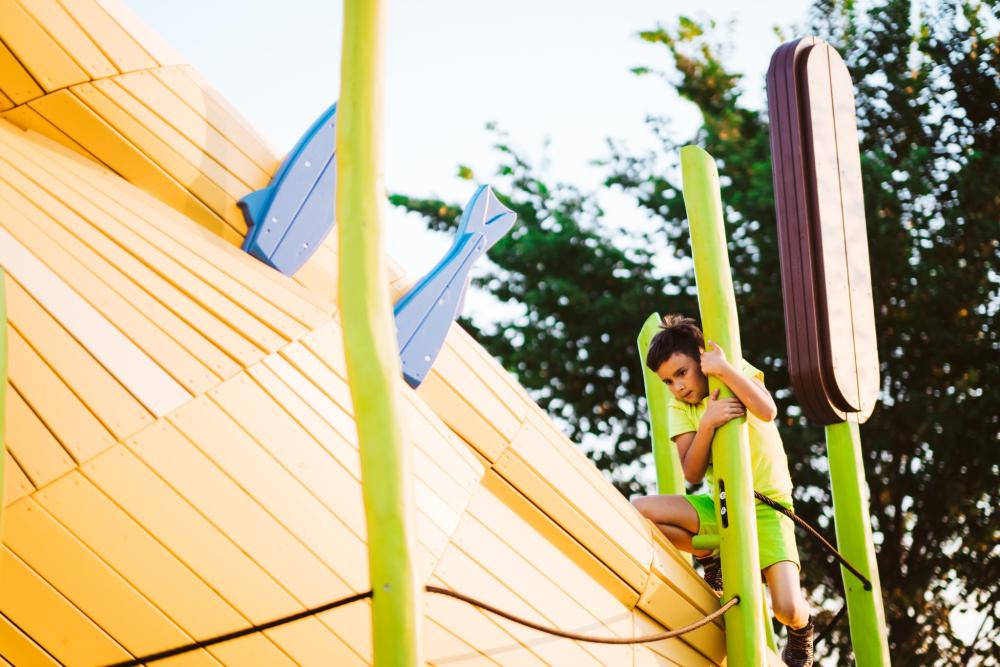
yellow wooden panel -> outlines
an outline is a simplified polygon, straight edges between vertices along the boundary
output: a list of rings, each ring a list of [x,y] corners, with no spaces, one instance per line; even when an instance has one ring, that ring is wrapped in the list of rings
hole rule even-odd
[[[336,304],[338,300],[337,293],[338,280],[337,275],[337,254],[329,250],[328,245],[337,234],[330,234],[309,260],[297,271],[293,277],[296,282],[319,296],[329,303]]]
[[[21,7],[35,19],[61,48],[76,63],[92,78],[97,78],[117,75],[118,71],[105,56],[98,46],[93,43],[87,35],[55,0],[18,0]]]
[[[35,350],[60,376],[67,385],[119,440],[153,422],[153,415],[131,394],[35,301],[14,278],[10,276],[7,289],[9,308],[9,321],[31,343]]]
[[[88,80],[88,76],[47,32],[14,0],[0,0],[0,23],[3,27],[3,40],[9,49],[31,74],[35,81],[47,91],[52,91]]]
[[[242,192],[235,192],[237,197],[244,196],[248,191],[267,187],[273,170],[263,170],[242,153],[224,134],[217,131],[183,99],[179,97],[152,72],[138,72],[118,78],[115,82],[150,108],[180,136],[194,145],[225,171],[226,182],[216,181],[229,192],[231,183],[238,183]],[[169,136],[155,129],[153,125],[146,125],[164,137]]]
[[[23,130],[32,130],[92,160],[97,160],[75,141],[28,105],[22,105],[1,114],[3,119]]]
[[[355,580],[348,584],[326,567],[321,560],[261,506],[253,496],[241,488],[172,426],[161,421],[128,440],[126,444],[173,487],[273,576],[291,593],[306,606],[314,606],[335,598],[362,590]],[[248,448],[237,450],[249,456]]]
[[[527,552],[544,554],[554,548],[574,565],[563,565],[564,576],[574,589],[585,595],[595,610],[613,609],[616,602],[629,610],[638,602],[639,594],[616,574],[507,481],[491,469],[483,478],[483,492],[475,495],[469,507],[468,512],[493,527],[495,533],[506,536],[516,531],[520,539],[532,543]],[[532,531],[522,531],[522,524],[531,525]],[[601,597],[602,589],[610,597]]]
[[[302,611],[306,606],[297,601],[242,550],[124,447],[119,446],[83,466],[86,475],[160,542],[253,624],[264,623],[282,616]],[[342,641],[314,618],[308,618],[264,633],[297,663],[317,665],[328,664],[332,657],[343,655],[347,650]]]
[[[360,483],[350,472],[283,409],[281,405],[247,375],[241,374],[222,384],[211,392],[210,396],[233,419],[322,502],[328,509],[336,514],[363,541],[367,540]]]
[[[302,338],[302,343],[342,378],[347,378],[347,371],[343,340],[342,325],[335,321],[331,321],[312,331]]]
[[[469,367],[450,345],[445,344],[442,348],[433,366],[434,372],[449,385],[477,412],[507,440],[513,439],[520,426],[521,420],[490,388],[489,378],[478,377],[475,369]],[[449,416],[445,413],[441,416],[447,422]]]
[[[186,567],[79,472],[74,472],[47,487],[34,496],[35,500],[72,532],[91,550],[187,632],[196,638],[205,638],[249,626],[250,622],[230,606],[211,588]],[[228,664],[251,664],[256,661],[270,665],[292,665],[291,661],[261,633],[213,646],[209,651]]]
[[[1,90],[0,92],[0,111],[4,111],[10,109],[15,106],[14,102],[7,97]]]
[[[158,363],[160,367],[194,394],[201,393],[218,382],[218,378],[195,357],[130,304],[99,277],[32,224],[26,222],[9,226],[10,232],[39,259],[83,297],[134,343]],[[0,215],[18,216],[19,221],[25,220],[4,202],[0,200]]]
[[[97,0],[97,2],[120,27],[127,33],[151,56],[161,65],[183,63],[187,61],[178,53],[161,37],[142,22],[134,13],[121,3],[111,0]]]
[[[68,134],[88,151],[126,179],[221,236],[237,244],[243,238],[214,212],[140,152],[124,137],[68,90],[61,90],[30,102],[32,107],[48,120]]]
[[[477,457],[472,448],[445,425],[416,392],[404,388],[401,396],[406,416],[406,427],[409,437],[421,444],[422,449],[461,487],[467,490],[473,490],[478,487],[486,468],[481,459]]]
[[[646,564],[637,563],[621,544],[611,538],[588,517],[561,496],[551,485],[544,475],[537,473],[512,451],[508,450],[494,465],[495,470],[595,555],[625,581],[636,590],[642,591],[649,576]]]
[[[239,367],[233,360],[181,317],[188,317],[199,327],[229,343],[240,346],[238,350],[258,355],[249,344],[180,294],[168,283],[87,225],[68,209],[55,209],[65,213],[66,228],[56,225],[54,219],[28,204],[20,194],[12,192],[0,180],[0,208],[11,232],[35,251],[45,254],[57,253],[59,248],[66,250],[97,275],[115,292],[151,320],[163,333],[167,334],[220,377],[226,377],[238,371]],[[12,202],[34,216],[30,223],[7,202]],[[39,250],[35,239],[49,237],[49,251]],[[110,262],[82,242],[91,241],[109,256]],[[144,344],[152,344],[159,339],[155,335],[144,339]],[[174,368],[177,373],[190,366],[183,363]],[[142,330],[129,326],[128,330],[137,336]],[[141,280],[150,292],[141,288],[134,280]],[[69,232],[70,228],[83,238],[76,238]],[[36,236],[39,230],[44,230],[44,237]],[[17,225],[8,224],[15,216]],[[10,179],[10,171],[3,174]],[[123,262],[116,266],[113,261]],[[198,382],[196,374],[192,381]]]
[[[501,581],[533,611],[529,618],[545,625],[598,637],[630,637],[632,629],[629,611],[617,605],[607,618],[596,616],[585,600],[578,600],[558,585],[563,575],[562,569],[543,569],[536,553],[520,551],[488,529],[476,518],[466,515],[452,539],[452,543]],[[602,664],[626,664],[631,658],[631,648],[593,643],[572,642]],[[519,531],[504,537],[514,543],[519,533],[532,530],[526,526]]]
[[[448,426],[487,459],[492,462],[497,461],[510,442],[491,423],[486,420],[450,386],[449,386],[433,368],[417,391],[418,395],[439,415],[444,419]]]
[[[4,453],[4,466],[3,495],[2,502],[4,507],[13,503],[28,494],[34,491],[34,487],[8,449]],[[8,387],[8,392],[13,391]]]
[[[443,555],[435,571],[435,577],[445,582],[445,587],[485,601],[499,608],[547,626],[550,622],[510,589],[507,582],[502,580],[457,548],[451,547]],[[487,612],[491,621],[499,626],[544,662],[554,665],[570,664],[575,665],[590,665],[601,664],[594,657],[582,649],[578,643],[530,629]],[[467,606],[465,616],[473,616],[471,609]],[[455,627],[458,632],[461,627],[461,622],[456,622]]]
[[[18,667],[56,667],[60,664],[32,639],[26,635],[7,618],[0,613],[0,655],[8,660],[7,664],[12,664]]]
[[[654,551],[651,567],[653,574],[669,585],[673,587],[684,597],[706,614],[718,608],[718,597],[699,574],[692,568],[689,554],[683,554],[666,539],[659,530],[652,529]]]
[[[24,340],[16,329],[9,328],[9,373],[10,381],[20,395],[73,457],[78,462],[86,460],[114,444],[115,439]]]
[[[684,637],[644,644],[649,653],[641,664],[661,664],[678,665],[682,667],[708,667],[719,664],[710,660],[684,641]],[[636,636],[646,635],[664,632],[665,628],[651,619],[640,610],[636,610],[634,614],[635,632]]]
[[[189,65],[179,67],[162,67],[150,72],[197,113],[201,119],[227,140],[228,144],[244,155],[269,179],[276,171],[280,162],[279,158],[268,146],[266,142],[252,126],[237,111],[227,104],[220,103],[218,93],[197,83],[186,73],[192,69]]]
[[[675,629],[695,622],[703,618],[706,612],[692,605],[659,577],[654,576],[649,579],[648,586],[643,592],[637,607],[666,628]],[[719,625],[712,623],[685,634],[682,639],[687,644],[705,656],[718,662],[723,660],[726,654],[724,633]],[[714,609],[718,609],[717,601]]]
[[[44,92],[20,62],[11,52],[4,43],[0,40],[0,85],[6,97],[10,98],[15,104],[20,104],[41,96]]]
[[[494,358],[457,323],[453,323],[446,342],[481,381],[511,410],[519,421],[523,421],[527,413],[528,406],[533,403],[526,392]]]
[[[133,657],[89,619],[73,606],[55,589],[42,579],[8,548],[4,547],[0,552],[0,577],[4,583],[0,590],[0,612],[46,649],[61,662],[71,664],[104,664],[124,660]]]
[[[154,67],[158,64],[136,40],[95,0],[74,0],[70,3],[63,0],[62,4],[93,42],[97,44],[120,72],[127,72]]]
[[[530,420],[523,427],[510,446],[512,450],[558,493],[618,545],[638,564],[648,566],[652,558],[652,550],[649,524],[630,507],[632,516],[627,519],[615,510],[608,497],[600,492],[588,479],[571,465],[566,454],[572,446],[568,441],[554,445],[544,437]],[[620,494],[612,489],[621,501],[628,504]],[[602,478],[598,483],[611,487]]]
[[[109,568],[44,510],[29,498],[6,510],[4,543],[26,564],[53,586],[77,608],[133,654],[140,655],[187,643],[193,640]],[[183,664],[198,665],[219,664],[203,651],[186,654]]]
[[[313,588],[319,588],[329,598],[342,593],[344,587],[334,582],[341,579],[354,593],[368,589],[367,552],[364,542],[314,496],[247,433],[231,420],[217,404],[203,395],[171,414],[169,421],[219,467],[220,471],[210,470],[205,476],[206,483],[218,479],[211,487],[221,496],[225,482],[217,474],[222,471],[257,503],[250,506],[242,494],[233,493],[227,504],[219,503],[220,526],[231,511],[245,505],[249,508],[240,512],[248,520],[262,507],[327,567],[301,554],[300,567],[315,570]],[[141,456],[148,456],[157,469],[166,474],[163,452],[171,459],[186,457],[194,469],[207,466],[194,451],[180,453],[173,438],[161,437],[152,441],[165,445],[170,441],[173,448],[152,453],[156,445],[149,443],[137,448]],[[271,530],[278,544],[285,538],[282,530],[263,528],[255,532]],[[244,529],[237,527],[231,532],[234,536]],[[270,523],[261,515],[256,521]],[[293,553],[286,553],[285,558],[290,560]],[[187,475],[192,478],[196,474],[188,471]],[[183,488],[179,481],[174,487]]]
[[[431,665],[453,665],[474,666],[497,665],[503,664],[487,657],[457,635],[431,618],[426,618],[423,625],[425,646],[425,655],[427,663]]]
[[[301,425],[318,442],[351,474],[354,479],[360,481],[360,463],[354,422],[335,406],[332,402],[328,402],[333,412],[340,415],[336,419],[324,417],[319,411],[323,407],[303,398],[299,391],[294,389],[294,385],[307,384],[288,363],[277,358],[277,365],[281,368],[284,375],[292,378],[292,384],[288,384],[265,363],[253,365],[247,369],[248,374]],[[346,434],[342,433],[338,428],[343,428]],[[273,356],[269,361],[276,362]],[[296,381],[293,375],[299,377]],[[318,390],[312,389],[318,395]]]
[[[332,400],[328,395],[328,391],[338,391],[342,396],[346,391],[343,387],[344,382],[331,373],[329,375],[337,385],[324,391],[318,387],[303,372],[280,355],[272,355],[264,360],[265,365],[285,382],[347,440],[353,445],[357,446],[356,426],[352,417],[343,407]],[[318,361],[300,354],[300,360],[311,361],[316,367],[320,365]]]
[[[235,203],[237,199],[207,175],[198,160],[206,157],[187,143],[187,152],[180,136],[163,136],[164,128],[148,128],[134,116],[144,110],[136,101],[131,99],[110,80],[74,86],[71,91],[128,141],[135,151],[149,160],[228,224],[239,235],[246,235],[246,225]],[[112,99],[111,92],[123,99]],[[186,152],[190,155],[185,159],[181,152]],[[122,103],[134,108],[121,108]],[[146,116],[152,113],[145,109]]]
[[[74,468],[75,464],[64,448],[21,397],[13,386],[9,386],[6,397],[6,447],[17,459],[24,472],[35,486],[43,486]]]
[[[145,290],[204,333],[240,363],[248,364],[262,357],[261,350],[208,310],[211,306],[237,318],[268,344],[277,346],[281,339],[232,302],[192,275],[177,268],[167,256],[123,231],[107,218],[106,214],[55,179],[38,173],[35,165],[21,163],[21,169],[44,184],[61,198],[71,203],[93,221],[99,220],[107,228],[111,226],[138,246],[137,253],[147,252],[143,259],[156,261],[144,262],[115,243],[89,224],[87,220],[17,172],[4,170],[3,178],[16,186],[22,193],[10,192],[9,187],[0,182],[0,196],[17,206],[48,233],[53,234],[53,224],[57,223],[101,255],[118,270],[143,286]],[[210,303],[204,307],[183,290],[198,290],[201,300]],[[150,263],[159,265],[160,273]],[[45,214],[39,216],[38,207]]]
[[[333,400],[347,414],[353,416],[353,406],[347,379],[336,374],[308,349],[300,343],[296,342],[284,347],[281,351],[282,356],[286,359],[301,373],[305,376],[327,396]]]

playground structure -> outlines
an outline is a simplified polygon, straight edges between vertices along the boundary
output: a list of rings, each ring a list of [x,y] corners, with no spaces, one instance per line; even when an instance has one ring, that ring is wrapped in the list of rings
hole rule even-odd
[[[390,261],[386,277],[369,264],[376,295],[349,305],[336,292],[345,282],[340,239],[351,232],[331,154],[320,165],[305,154],[337,133],[365,137],[354,123],[369,110],[348,93],[351,80],[379,80],[363,67],[345,80],[342,104],[323,115],[283,165],[247,123],[204,79],[121,7],[105,0],[11,0],[0,11],[0,260],[5,274],[7,367],[2,535],[0,558],[0,656],[10,664],[107,665],[239,629],[374,588],[379,605],[372,518],[379,486],[398,489],[413,532],[401,540],[413,569],[405,589],[430,584],[472,595],[546,626],[626,639],[687,625],[719,608],[719,601],[682,555],[630,506],[485,350],[454,323],[470,262],[497,238],[487,225],[513,222],[483,190],[449,258],[415,285]],[[415,594],[410,600],[412,638],[428,663],[537,664],[781,664],[763,641],[763,597],[754,566],[740,559],[752,535],[726,554],[727,596],[738,586],[741,603],[718,620],[676,639],[641,645],[603,645],[548,637],[446,597]],[[192,664],[372,664],[380,654],[378,627],[372,628],[372,601],[365,600],[176,658]],[[376,383],[352,381],[350,328],[381,291],[395,306],[409,388],[399,374],[385,386],[402,417],[405,443],[393,485],[366,471],[360,390]],[[276,242],[265,227],[278,210],[332,210],[317,193],[337,180],[337,232],[289,223]],[[689,152],[685,160],[700,162],[705,197],[712,198],[710,157]],[[279,202],[282,177],[302,191],[291,204]],[[729,494],[749,498],[748,475]],[[374,457],[377,464],[395,461],[389,447]],[[740,347],[721,333],[712,335],[728,350]],[[404,328],[404,307],[422,308]],[[734,317],[720,323],[739,339]],[[337,151],[364,150],[337,141]],[[407,343],[416,350],[407,367]]]

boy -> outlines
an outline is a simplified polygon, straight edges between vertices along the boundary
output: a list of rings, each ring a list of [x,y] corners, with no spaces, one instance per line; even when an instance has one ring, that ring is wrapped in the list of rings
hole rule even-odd
[[[775,423],[776,405],[763,383],[763,373],[743,361],[741,371],[728,362],[722,349],[709,340],[707,347],[702,333],[691,318],[668,314],[650,345],[646,362],[673,394],[668,413],[668,434],[678,448],[686,481],[694,485],[706,477],[712,486],[711,443],[716,429],[734,418],[747,417],[754,489],[791,509],[792,505],[792,485],[784,451]],[[812,626],[809,609],[799,585],[799,563],[792,520],[758,501],[755,505],[761,568],[770,590],[774,616],[788,628],[788,640],[781,657],[791,667],[812,666]],[[709,494],[644,496],[632,502],[677,548],[694,554],[705,567],[705,580],[720,593],[723,584],[718,554],[692,548],[693,534],[718,534],[713,497]],[[718,399],[718,390],[709,396],[708,376],[718,377],[737,397]]]

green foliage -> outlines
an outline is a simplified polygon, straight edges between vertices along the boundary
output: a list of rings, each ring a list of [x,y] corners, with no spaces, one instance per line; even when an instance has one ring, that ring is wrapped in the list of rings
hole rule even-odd
[[[855,80],[883,392],[881,405],[861,431],[894,662],[898,665],[998,664],[997,613],[1000,609],[1000,524],[995,510],[1000,479],[1000,337],[1000,240],[1000,87],[997,3],[938,1],[930,4],[885,0],[876,4],[820,0],[811,11],[812,30],[839,49]],[[639,67],[634,73],[658,77],[701,111],[703,122],[696,135],[677,142],[661,117],[648,121],[658,148],[636,156],[612,141],[605,185],[628,195],[649,215],[651,232],[642,235],[608,224],[594,194],[551,182],[499,137],[498,192],[520,217],[516,230],[489,253],[495,265],[477,283],[502,301],[521,305],[522,312],[475,335],[564,424],[571,439],[592,445],[591,456],[626,493],[638,490],[636,468],[649,463],[643,388],[633,341],[644,319],[651,311],[697,313],[677,159],[680,145],[697,142],[718,160],[745,356],[764,370],[779,407],[779,422],[797,487],[796,508],[805,518],[833,531],[823,432],[805,422],[792,394],[787,370],[766,114],[741,102],[740,76],[725,65],[711,25],[683,18],[677,26],[640,33],[642,39],[665,50],[663,68]],[[810,541],[800,539],[806,581],[824,621],[840,602],[839,571]],[[453,228],[460,210],[447,203],[396,196],[393,202],[423,215],[432,230]],[[968,609],[987,614],[972,645],[956,639],[952,613]],[[845,622],[821,651],[846,664],[849,644]],[[678,261],[676,273],[664,277],[654,266],[655,251],[669,250]]]

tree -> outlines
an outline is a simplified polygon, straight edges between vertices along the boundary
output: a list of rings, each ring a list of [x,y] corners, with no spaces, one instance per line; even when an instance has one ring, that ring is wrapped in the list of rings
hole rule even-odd
[[[994,323],[1000,306],[1000,195],[1000,87],[997,3],[946,1],[918,4],[897,0],[861,5],[845,0],[819,0],[810,15],[811,30],[839,49],[854,77],[883,387],[882,402],[861,432],[894,663],[901,665],[997,664],[997,614],[1000,608],[1000,525],[995,508],[1000,480],[1000,335]],[[675,26],[641,33],[641,38],[666,50],[666,67],[637,69],[636,74],[658,77],[701,110],[703,122],[696,136],[677,141],[659,117],[648,121],[658,148],[637,156],[611,141],[606,186],[627,192],[652,221],[648,235],[615,228],[604,220],[595,195],[564,184],[552,185],[499,135],[501,194],[521,218],[517,230],[490,253],[495,266],[477,283],[499,299],[523,305],[523,314],[475,335],[581,443],[589,433],[599,440],[590,455],[626,493],[640,489],[634,472],[650,452],[634,340],[637,326],[651,310],[697,313],[693,276],[686,261],[677,274],[663,276],[654,268],[655,249],[670,249],[679,260],[690,260],[676,149],[689,142],[703,146],[718,160],[745,356],[763,369],[779,406],[779,423],[793,469],[798,513],[822,527],[833,527],[822,431],[806,423],[789,386],[783,325],[766,114],[742,103],[739,76],[724,65],[712,25],[683,19]],[[806,581],[825,618],[840,604],[839,570],[813,543],[800,539]],[[393,202],[423,215],[433,230],[453,227],[459,209],[441,202],[396,196]],[[975,609],[985,614],[971,645],[956,638],[952,613]],[[846,624],[842,624],[823,653],[849,655]]]

